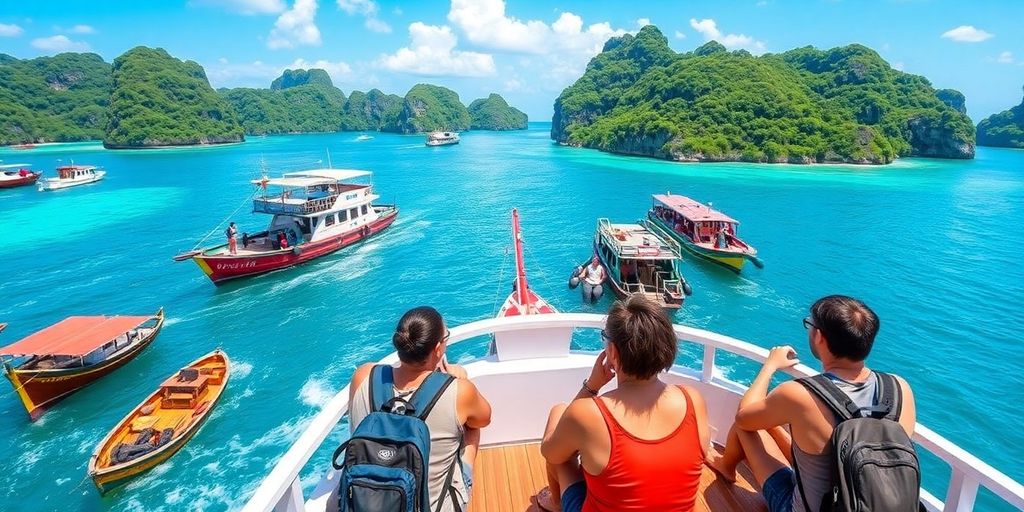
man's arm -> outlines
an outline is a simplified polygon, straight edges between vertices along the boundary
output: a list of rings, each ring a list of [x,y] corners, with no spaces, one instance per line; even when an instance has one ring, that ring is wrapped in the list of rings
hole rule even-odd
[[[349,387],[349,397],[350,407],[355,395],[355,393],[359,386],[368,378],[375,363],[366,363],[357,368],[351,379]]]
[[[795,383],[785,383],[769,394],[768,389],[771,379],[776,371],[792,367],[799,363],[794,348],[787,346],[773,348],[753,382],[741,399],[736,417],[736,426],[747,431],[762,430],[788,423],[790,416],[793,390],[791,386],[800,386]]]
[[[459,411],[464,411],[465,415],[464,425],[468,428],[480,429],[486,427],[490,424],[492,412],[491,406],[471,380],[464,378],[459,378],[455,384],[458,386],[458,402],[457,407]]]

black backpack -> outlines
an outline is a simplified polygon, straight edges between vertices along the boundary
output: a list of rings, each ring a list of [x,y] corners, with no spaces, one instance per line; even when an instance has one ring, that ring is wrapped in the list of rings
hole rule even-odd
[[[809,390],[835,413],[837,423],[830,439],[833,457],[830,491],[825,493],[817,510],[824,512],[917,512],[924,509],[920,503],[921,474],[918,457],[912,441],[898,422],[902,403],[902,390],[894,375],[876,372],[878,391],[877,405],[861,409],[824,374],[795,380]],[[794,465],[800,494],[807,512],[815,510],[808,503],[800,481],[799,469]]]

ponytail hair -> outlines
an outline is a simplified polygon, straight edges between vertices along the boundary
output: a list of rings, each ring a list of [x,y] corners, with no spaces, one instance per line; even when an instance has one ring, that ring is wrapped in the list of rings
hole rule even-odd
[[[429,306],[420,306],[407,311],[399,321],[392,339],[400,360],[404,363],[417,364],[425,362],[431,353],[443,339],[445,327],[442,317],[437,310]]]

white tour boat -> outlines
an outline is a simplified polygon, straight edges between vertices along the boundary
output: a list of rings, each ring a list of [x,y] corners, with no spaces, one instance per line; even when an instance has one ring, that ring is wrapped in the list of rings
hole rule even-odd
[[[438,146],[458,144],[460,141],[459,134],[455,132],[450,132],[437,131],[428,133],[426,140],[426,146]]]
[[[106,172],[99,167],[88,165],[69,165],[55,168],[58,176],[54,177],[41,179],[37,182],[39,191],[49,191],[72,187],[96,182],[104,178]]]
[[[495,352],[461,364],[493,406],[492,423],[482,431],[481,450],[475,462],[473,496],[470,509],[475,512],[498,510],[523,511],[529,508],[531,498],[546,485],[543,462],[538,448],[549,409],[556,403],[571,400],[592,368],[597,353],[569,350],[573,335],[599,337],[598,330],[604,327],[605,315],[559,313],[487,319],[451,328],[449,345],[494,334]],[[330,453],[336,446],[321,447],[333,433],[337,432],[348,408],[349,389],[347,385],[327,403],[264,479],[244,507],[243,512],[324,512],[331,493],[338,485],[339,471],[330,470],[307,497],[299,475],[314,454]],[[675,332],[681,343],[693,343],[703,347],[703,357],[696,367],[677,365],[662,376],[665,382],[695,386],[705,396],[714,442],[723,445],[745,386],[727,378],[715,362],[719,350],[760,363],[766,359],[768,351],[752,344],[709,331],[676,325]],[[922,490],[921,499],[929,512],[964,512],[973,510],[980,486],[1018,510],[1024,510],[1024,486],[919,423],[913,437],[918,447],[947,464],[951,471],[944,497]],[[764,510],[763,503],[742,466],[736,486],[726,484],[705,467],[696,509],[720,512]],[[789,370],[792,376],[809,376],[816,372],[803,364]],[[397,353],[380,360],[387,365],[398,362]]]

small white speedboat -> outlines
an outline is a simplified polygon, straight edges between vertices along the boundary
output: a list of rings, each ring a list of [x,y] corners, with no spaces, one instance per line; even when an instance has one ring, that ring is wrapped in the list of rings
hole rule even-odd
[[[95,166],[83,165],[71,165],[58,167],[56,171],[58,175],[52,178],[41,179],[37,182],[39,191],[50,191],[97,182],[105,177],[106,171]]]

